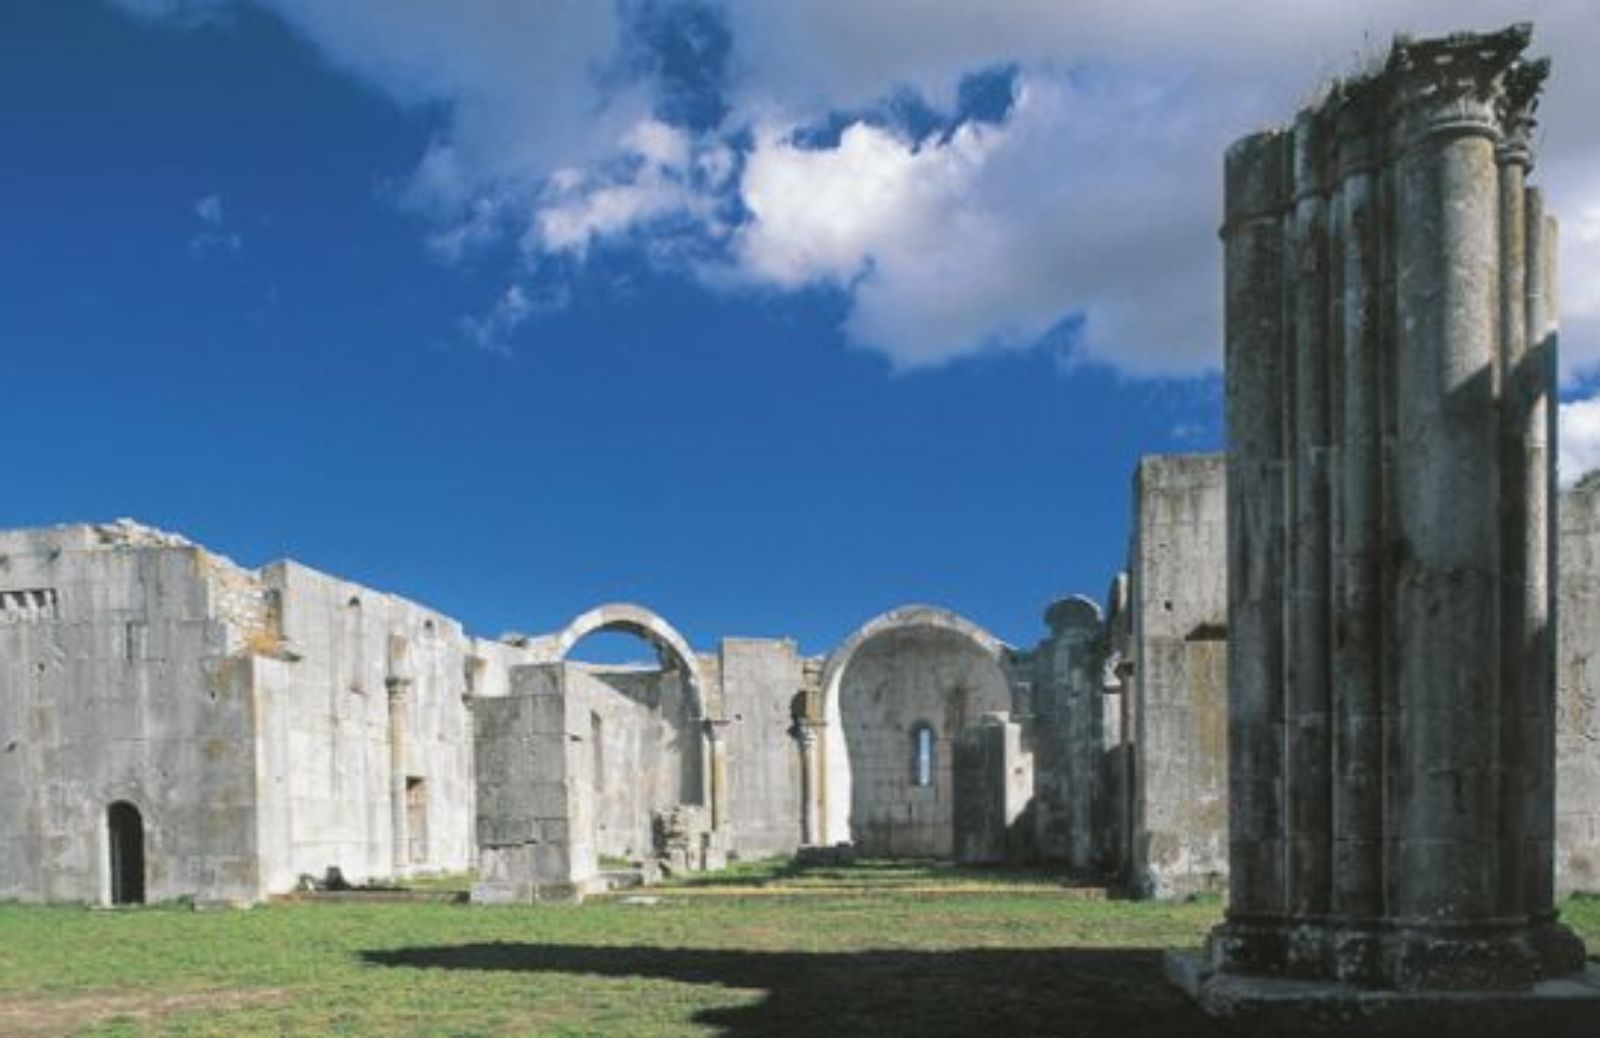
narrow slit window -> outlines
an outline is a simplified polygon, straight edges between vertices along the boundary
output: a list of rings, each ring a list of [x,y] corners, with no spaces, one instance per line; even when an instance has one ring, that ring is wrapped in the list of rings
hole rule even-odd
[[[934,785],[935,761],[935,734],[931,725],[924,722],[914,726],[912,730],[912,785],[919,787],[928,787]]]

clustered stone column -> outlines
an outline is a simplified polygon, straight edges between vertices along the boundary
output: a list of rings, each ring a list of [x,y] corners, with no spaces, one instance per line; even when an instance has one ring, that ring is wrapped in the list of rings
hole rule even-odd
[[[1400,990],[1515,989],[1584,967],[1583,945],[1555,919],[1552,882],[1554,728],[1551,395],[1554,383],[1554,224],[1526,182],[1532,113],[1548,64],[1523,58],[1530,31],[1521,25],[1495,34],[1398,42],[1381,72],[1340,85],[1287,128],[1242,139],[1227,155],[1225,220],[1230,614],[1230,903],[1226,922],[1211,935],[1208,968],[1224,973],[1318,978]]]

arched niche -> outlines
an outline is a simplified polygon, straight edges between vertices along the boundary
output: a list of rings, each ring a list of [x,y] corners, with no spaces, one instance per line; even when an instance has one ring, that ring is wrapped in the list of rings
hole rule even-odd
[[[953,852],[951,749],[955,739],[986,712],[1011,711],[1014,685],[1009,647],[982,627],[949,610],[925,605],[911,605],[886,612],[862,625],[829,656],[821,677],[827,799],[823,826],[826,842],[858,842],[866,853],[944,854]],[[936,742],[931,748],[935,774],[928,785],[917,784],[915,769],[909,763],[913,732],[925,725]],[[890,816],[904,819],[907,826],[937,829],[922,838],[886,835],[881,830]],[[872,690],[856,688],[857,679],[875,668],[880,673]]]

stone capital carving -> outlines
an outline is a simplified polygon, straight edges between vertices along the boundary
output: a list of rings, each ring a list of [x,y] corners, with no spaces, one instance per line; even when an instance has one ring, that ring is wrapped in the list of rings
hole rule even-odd
[[[1498,139],[1504,134],[1504,102],[1511,93],[1523,91],[1525,104],[1537,93],[1538,76],[1530,82],[1525,71],[1536,63],[1523,63],[1521,56],[1531,40],[1531,26],[1524,22],[1490,34],[1463,33],[1422,41],[1398,38],[1383,75],[1390,85],[1396,117],[1394,146],[1399,149],[1436,135],[1481,135]]]

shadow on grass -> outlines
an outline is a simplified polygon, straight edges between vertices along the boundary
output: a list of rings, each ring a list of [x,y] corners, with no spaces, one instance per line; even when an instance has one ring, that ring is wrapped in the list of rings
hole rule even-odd
[[[943,951],[777,952],[710,949],[498,943],[366,951],[363,960],[380,966],[475,971],[508,971],[660,979],[765,992],[765,998],[754,1004],[702,1010],[694,1020],[732,1038],[779,1035],[843,1035],[856,1034],[938,1036],[993,1035],[1207,1035],[1227,1033],[1162,978],[1158,949],[967,949]]]

